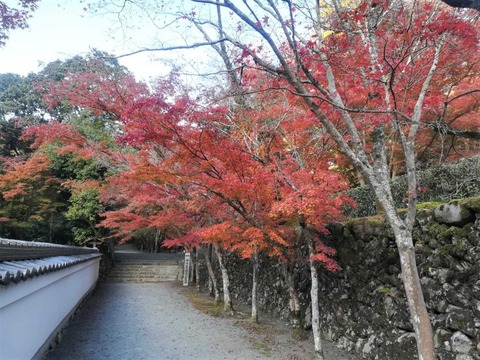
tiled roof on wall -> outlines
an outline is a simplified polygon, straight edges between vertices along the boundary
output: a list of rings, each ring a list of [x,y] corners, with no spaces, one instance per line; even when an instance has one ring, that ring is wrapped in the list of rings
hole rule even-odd
[[[23,241],[0,238],[0,261],[22,260],[40,258],[55,256],[60,256],[98,253],[97,249],[82,247],[61,245],[41,242]]]
[[[0,262],[0,285],[7,285],[11,283],[17,283],[38,276],[57,271],[101,256],[99,253],[87,254],[64,256],[57,256],[40,259],[26,260],[8,261]]]
[[[98,249],[92,248],[69,246],[48,243],[13,240],[0,238],[0,285],[7,285],[11,283],[17,283],[24,280],[63,269],[89,260],[100,256]]]

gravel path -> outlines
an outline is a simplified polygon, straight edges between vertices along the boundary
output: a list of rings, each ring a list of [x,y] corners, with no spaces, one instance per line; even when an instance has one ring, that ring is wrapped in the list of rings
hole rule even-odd
[[[65,331],[59,346],[47,356],[47,359],[71,360],[90,359],[114,359],[118,360],[129,359],[135,360],[148,359],[264,359],[261,355],[251,348],[247,340],[239,334],[240,330],[226,323],[196,311],[184,298],[172,289],[167,283],[141,284],[104,283],[100,284],[94,295],[88,300],[81,311]]]
[[[156,359],[165,360],[171,359],[180,360],[215,360],[225,359],[229,360],[272,359],[310,359],[312,354],[308,349],[314,346],[309,342],[301,342],[297,350],[291,341],[279,339],[281,346],[275,346],[274,351],[265,352],[261,345],[252,340],[252,334],[234,324],[239,322],[234,319],[213,317],[195,309],[184,295],[180,294],[181,287],[170,283],[141,284],[137,283],[100,283],[94,293],[87,301],[63,333],[60,344],[46,356],[46,360],[90,360],[105,359],[125,360]],[[326,360],[346,360],[352,358],[344,356],[333,345],[326,344]]]

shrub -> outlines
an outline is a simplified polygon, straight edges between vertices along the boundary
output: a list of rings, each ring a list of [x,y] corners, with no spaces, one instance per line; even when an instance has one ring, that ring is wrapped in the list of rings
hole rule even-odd
[[[454,199],[459,199],[469,197],[480,196],[480,156],[476,156],[471,158],[459,160],[458,162],[445,164],[437,167],[417,172],[418,202],[432,202],[437,201],[444,202],[448,202]],[[346,209],[346,213],[351,217],[362,217],[376,215],[376,205],[373,194],[368,186],[362,186],[348,191],[348,195],[354,199],[357,203],[357,208],[354,209],[350,208]],[[397,208],[405,208],[406,204],[407,188],[405,176],[399,176],[392,181],[392,193]]]

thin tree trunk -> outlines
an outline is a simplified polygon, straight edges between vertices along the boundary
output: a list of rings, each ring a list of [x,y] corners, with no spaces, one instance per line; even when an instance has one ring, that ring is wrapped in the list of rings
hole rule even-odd
[[[411,322],[413,326],[416,338],[419,360],[436,360],[433,338],[433,333],[423,294],[415,258],[415,250],[413,242],[412,230],[415,217],[415,207],[410,204],[406,221],[399,217],[391,199],[391,195],[385,197],[381,186],[372,186],[373,190],[375,191],[380,204],[382,206],[385,216],[393,231],[399,255],[402,272],[402,277],[409,309]],[[413,188],[412,183],[416,184],[414,172],[410,170],[408,175],[409,189]],[[409,166],[414,168],[414,163]],[[414,192],[411,196],[415,197]]]
[[[233,314],[234,310],[230,292],[229,289],[230,282],[226,266],[225,265],[224,256],[218,244],[215,243],[214,246],[215,253],[217,257],[221,271],[222,277],[223,287],[224,309],[225,312],[229,312]]]
[[[196,263],[195,259],[195,255],[192,250],[191,257],[191,263],[189,275],[189,283],[193,283],[195,280],[195,267]]]
[[[205,250],[204,254],[207,268],[209,275],[209,289],[210,287],[210,282],[212,287],[211,294],[213,289],[213,294],[215,299],[215,303],[218,303],[220,300],[220,292],[218,288],[218,282],[214,271],[211,263],[210,254],[212,247],[210,243]]]
[[[258,314],[257,293],[258,293],[257,289],[258,283],[259,261],[258,253],[256,245],[255,245],[254,249],[254,253],[252,257],[252,263],[253,267],[252,276],[252,292],[251,296],[252,296],[251,318],[252,322],[257,323],[258,323]]]
[[[54,215],[52,212],[50,216],[49,227],[49,242],[52,243],[53,241],[53,229]]]
[[[155,238],[154,253],[157,253],[158,251],[158,246],[160,235],[160,231],[162,230],[158,229],[156,231]]]
[[[214,297],[214,288],[212,279],[209,275],[208,278],[208,292],[209,296]]]
[[[200,292],[201,292],[201,286],[199,264],[199,248],[196,249],[195,260],[196,265],[195,268],[195,276],[197,291]]]
[[[409,307],[410,317],[415,333],[419,360],[436,360],[432,329],[425,303],[415,258],[415,249],[413,243],[412,230],[415,222],[416,208],[416,190],[415,155],[412,138],[405,142],[404,135],[400,133],[404,145],[405,163],[406,161],[408,191],[409,195],[407,216],[404,221],[397,213],[390,188],[383,184],[389,184],[388,170],[386,158],[385,139],[385,133],[383,128],[378,127],[373,131],[374,147],[374,155],[376,160],[375,175],[371,177],[370,185],[374,192],[389,224],[393,231],[400,259],[403,282]]]
[[[386,201],[380,201],[387,219],[393,231],[400,259],[402,278],[404,286],[410,314],[410,319],[415,333],[419,360],[436,360],[433,338],[433,333],[423,294],[415,257],[415,250],[413,240],[412,232],[408,225],[397,214],[393,205]]]
[[[397,244],[399,252],[402,272],[402,276],[411,317],[412,324],[415,332],[418,350],[419,360],[436,360],[432,328],[426,307],[416,263],[412,234],[408,231],[400,231],[400,234],[396,235]]]
[[[301,310],[300,301],[297,290],[295,285],[293,268],[292,264],[283,263],[283,270],[286,283],[289,294],[289,305],[290,315],[292,326],[292,337],[297,340],[306,340],[307,336],[303,326],[303,323],[301,315]]]
[[[309,252],[309,261],[311,277],[311,297],[312,319],[312,328],[314,340],[315,356],[316,360],[324,360],[323,349],[321,339],[320,326],[319,305],[318,298],[319,294],[318,285],[318,274],[317,269],[315,263],[311,259],[315,254],[315,248],[313,240],[304,228],[304,234],[306,238],[308,246]]]

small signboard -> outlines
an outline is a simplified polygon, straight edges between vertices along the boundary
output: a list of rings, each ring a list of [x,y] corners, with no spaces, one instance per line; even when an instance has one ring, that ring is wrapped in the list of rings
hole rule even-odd
[[[188,286],[189,276],[190,270],[189,272],[190,264],[190,253],[185,253],[184,267],[183,280],[183,286]]]

